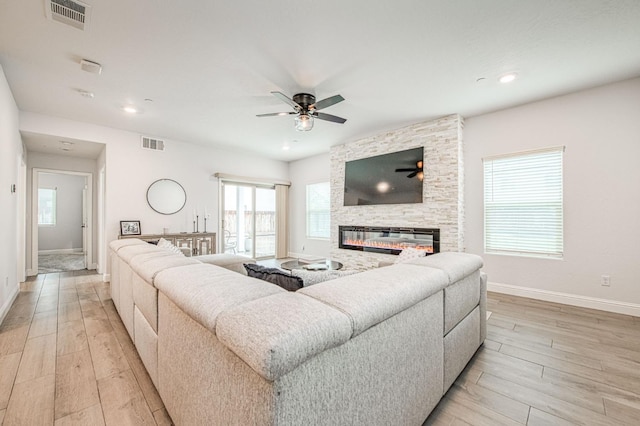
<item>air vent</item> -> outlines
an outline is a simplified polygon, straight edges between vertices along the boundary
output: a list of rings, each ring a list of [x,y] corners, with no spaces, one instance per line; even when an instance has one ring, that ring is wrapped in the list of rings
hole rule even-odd
[[[89,22],[91,6],[74,0],[45,0],[45,12],[48,19],[60,22],[84,31]]]
[[[160,151],[164,151],[164,142],[165,141],[157,139],[143,136],[141,137],[142,143],[142,148],[152,150]]]

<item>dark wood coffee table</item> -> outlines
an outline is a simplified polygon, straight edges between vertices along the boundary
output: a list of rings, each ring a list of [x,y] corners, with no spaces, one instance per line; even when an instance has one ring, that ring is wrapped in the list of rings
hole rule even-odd
[[[295,259],[290,261],[284,262],[280,265],[281,268],[290,271],[294,269],[303,269],[311,271],[338,270],[342,268],[343,264],[339,262],[330,260],[322,262],[312,263],[301,261],[299,259]]]

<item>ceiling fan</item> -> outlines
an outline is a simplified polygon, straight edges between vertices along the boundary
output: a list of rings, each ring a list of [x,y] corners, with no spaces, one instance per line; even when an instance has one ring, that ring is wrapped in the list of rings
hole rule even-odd
[[[395,169],[395,172],[410,172],[407,176],[407,178],[412,178],[416,176],[417,176],[419,180],[422,180],[424,176],[423,169],[423,162],[424,161],[420,160],[416,162],[416,167],[412,168],[401,168]]]
[[[317,111],[331,106],[344,100],[344,98],[339,94],[316,102],[315,96],[307,93],[301,93],[295,94],[291,99],[282,93],[277,91],[270,92],[279,99],[293,107],[294,111],[274,113],[258,114],[257,117],[292,115],[296,115],[295,122],[295,128],[299,131],[308,131],[312,129],[314,123],[313,119],[315,118],[336,123],[343,124],[347,119]]]

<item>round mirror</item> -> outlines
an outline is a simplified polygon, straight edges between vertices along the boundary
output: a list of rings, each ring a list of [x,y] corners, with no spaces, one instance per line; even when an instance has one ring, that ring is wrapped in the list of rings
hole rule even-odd
[[[178,212],[186,205],[186,193],[183,187],[176,181],[169,179],[161,179],[152,183],[147,190],[147,199],[148,203],[153,210],[161,214],[170,215]]]

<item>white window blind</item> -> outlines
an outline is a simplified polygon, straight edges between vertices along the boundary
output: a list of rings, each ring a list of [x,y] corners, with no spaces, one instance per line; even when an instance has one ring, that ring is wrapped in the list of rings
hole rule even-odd
[[[330,239],[330,189],[329,182],[321,182],[323,183],[310,184],[306,186],[306,233],[307,238],[311,238]]]
[[[563,146],[548,149],[484,159],[484,210],[485,252],[490,253],[563,258]]]
[[[57,206],[56,208],[57,196],[56,189],[44,188],[38,188],[38,226],[56,226],[56,214]]]

